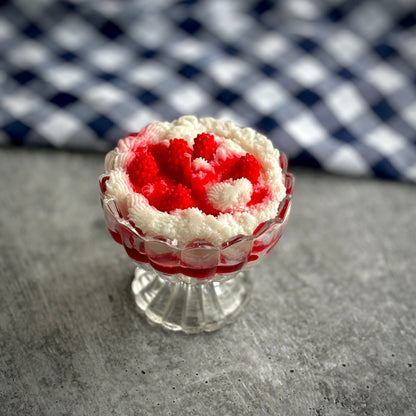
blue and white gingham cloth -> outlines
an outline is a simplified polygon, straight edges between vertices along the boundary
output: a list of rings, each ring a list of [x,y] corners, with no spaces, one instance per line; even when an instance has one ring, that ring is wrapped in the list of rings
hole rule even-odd
[[[170,120],[184,114],[226,118],[262,131],[295,162],[320,167],[335,173],[389,178],[416,182],[416,4],[414,0],[318,0],[183,0],[61,0],[2,0],[0,7],[0,144],[51,146],[59,148],[106,150],[115,145],[117,139],[155,120]]]

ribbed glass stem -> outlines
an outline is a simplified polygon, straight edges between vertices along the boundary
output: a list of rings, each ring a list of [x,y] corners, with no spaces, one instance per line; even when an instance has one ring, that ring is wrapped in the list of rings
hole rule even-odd
[[[159,273],[149,268],[137,267],[132,285],[132,289],[138,308],[150,321],[161,325],[166,329],[191,333],[196,333],[204,331],[214,331],[233,321],[243,309],[251,291],[251,283],[246,272],[239,272],[222,279],[199,280],[180,275],[168,276]]]

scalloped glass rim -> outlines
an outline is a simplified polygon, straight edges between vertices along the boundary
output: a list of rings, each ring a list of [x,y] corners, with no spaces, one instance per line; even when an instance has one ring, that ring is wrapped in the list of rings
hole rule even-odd
[[[286,155],[281,152],[279,162],[282,169],[284,183],[286,187],[286,195],[280,204],[276,217],[260,224],[251,235],[235,235],[219,246],[215,246],[204,240],[194,240],[180,246],[176,240],[171,240],[162,236],[147,236],[131,222],[124,218],[114,199],[105,196],[107,173],[99,176],[100,198],[107,227],[114,240],[123,245],[128,255],[135,261],[139,263],[148,263],[157,270],[170,275],[183,274],[200,279],[208,279],[217,274],[224,274],[233,273],[258,263],[272,250],[280,238],[282,234],[290,213],[294,182],[294,176],[287,172],[288,163]],[[227,250],[239,246],[244,246],[244,257],[238,259],[232,256],[227,256]],[[208,264],[200,266],[194,262],[191,255],[193,250],[197,250],[199,255],[195,259],[203,255]],[[133,245],[138,238],[143,250],[139,249]],[[197,270],[202,270],[199,275]],[[164,253],[169,254],[164,257]]]

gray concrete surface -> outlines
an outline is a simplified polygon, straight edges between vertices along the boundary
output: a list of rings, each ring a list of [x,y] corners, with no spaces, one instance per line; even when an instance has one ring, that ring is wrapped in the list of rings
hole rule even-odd
[[[415,257],[416,189],[412,185],[366,179],[343,178],[305,169],[294,169],[297,180],[292,216],[285,235],[272,255],[255,270],[253,295],[244,313],[237,322],[216,333],[191,336],[167,332],[149,325],[137,314],[129,290],[134,267],[122,249],[111,240],[105,229],[99,204],[96,179],[102,170],[103,155],[69,153],[43,150],[1,149],[0,154],[0,279],[0,354],[0,415],[297,415],[416,415],[416,262]]]

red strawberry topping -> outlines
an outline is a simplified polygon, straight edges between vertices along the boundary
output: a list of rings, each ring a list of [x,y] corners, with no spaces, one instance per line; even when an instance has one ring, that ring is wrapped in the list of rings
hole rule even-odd
[[[155,159],[155,160],[159,167],[160,171],[163,171],[165,167],[166,169],[168,155],[169,147],[169,143],[166,143],[166,141],[163,141],[163,142],[152,144],[148,147],[148,151],[152,154]]]
[[[197,135],[198,136],[194,139],[193,154],[193,158],[198,158],[200,157],[205,159],[208,161],[212,160],[218,147],[218,144],[215,139],[214,135],[204,132],[206,133],[201,133]]]
[[[170,212],[176,209],[186,209],[192,207],[197,207],[207,214],[217,215],[221,212],[213,208],[206,196],[207,189],[216,183],[230,179],[248,178],[253,185],[253,193],[248,205],[258,204],[268,195],[268,189],[261,185],[259,181],[261,168],[260,164],[254,156],[248,153],[243,156],[230,155],[226,160],[218,161],[214,157],[219,145],[213,135],[208,133],[199,133],[194,141],[192,150],[186,140],[177,138],[150,145],[138,145],[135,149],[135,158],[128,164],[127,171],[134,191],[143,194],[152,206],[161,211]],[[194,160],[201,158],[206,160]]]
[[[156,191],[157,195],[153,198],[152,205],[161,211],[170,212],[176,209],[184,209],[193,207],[197,206],[191,195],[191,189],[181,184],[177,184],[167,188],[165,192],[161,193],[159,189]]]
[[[260,164],[256,158],[256,157],[248,153],[243,156],[241,156],[237,162],[233,165],[228,174],[228,178],[232,179],[247,178],[252,184],[256,184],[259,180],[261,168]]]
[[[261,203],[269,194],[269,193],[268,189],[263,186],[258,185],[254,187],[251,199],[247,205],[249,206],[254,205],[258,203]]]
[[[146,185],[142,188],[141,192],[148,200],[151,205],[156,207],[161,205],[165,195],[169,188],[168,184],[164,179],[159,179],[154,182]]]
[[[153,156],[151,153],[141,150],[143,151],[135,152],[135,157],[129,164],[127,168],[127,172],[130,178],[132,184],[135,191],[140,191],[140,188],[147,184],[152,182],[156,179],[159,172],[159,169]]]
[[[186,140],[182,139],[175,139],[170,140],[170,145],[168,150],[167,159],[167,166],[170,176],[178,182],[186,185],[190,185],[191,169],[191,159],[192,151],[189,146]]]

